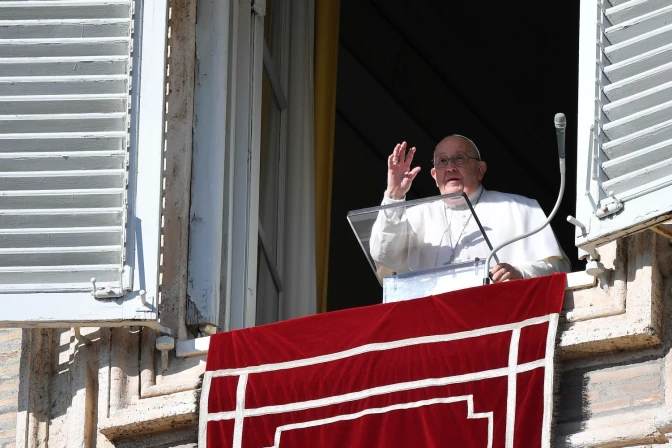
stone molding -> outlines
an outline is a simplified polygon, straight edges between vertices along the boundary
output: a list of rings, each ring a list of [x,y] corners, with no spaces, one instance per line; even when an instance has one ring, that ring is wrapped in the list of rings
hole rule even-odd
[[[644,231],[617,241],[602,249],[602,260],[606,267],[611,268],[599,281],[599,286],[583,290],[567,291],[560,335],[560,352],[563,359],[570,359],[619,350],[635,350],[662,344],[662,314],[664,289],[659,256],[661,236],[649,231]]]

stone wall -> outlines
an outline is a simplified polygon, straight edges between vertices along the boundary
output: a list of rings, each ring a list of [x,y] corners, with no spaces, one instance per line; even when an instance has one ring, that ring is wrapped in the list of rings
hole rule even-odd
[[[15,448],[17,410],[19,382],[19,373],[21,353],[21,345],[22,329],[0,329],[0,448]]]
[[[654,407],[662,405],[665,401],[663,382],[663,364],[659,358],[635,363],[627,363],[623,365],[609,365],[596,367],[580,368],[563,373],[561,380],[561,390],[558,413],[558,422],[563,422],[584,419],[626,411],[634,411],[648,407]]]

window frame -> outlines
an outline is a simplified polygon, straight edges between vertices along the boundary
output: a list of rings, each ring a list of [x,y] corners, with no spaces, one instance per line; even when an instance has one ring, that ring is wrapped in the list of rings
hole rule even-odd
[[[278,176],[276,188],[278,200],[277,215],[277,225],[275,239],[275,247],[268,247],[268,234],[263,228],[261,220],[261,210],[257,209],[259,242],[264,256],[258,262],[267,263],[278,296],[277,311],[278,320],[282,320],[283,282],[284,265],[283,261],[284,253],[284,233],[286,194],[285,186],[288,133],[288,104],[289,46],[290,5],[288,0],[273,0],[277,2],[281,1],[282,8],[279,14],[280,20],[279,27],[271,28],[268,43],[264,38],[263,61],[263,68],[268,78],[270,89],[269,95],[273,95],[278,106],[280,124],[277,144],[278,148]],[[257,308],[272,305],[267,298],[256,296]],[[280,54],[272,55],[268,44],[278,43],[277,48]],[[270,251],[275,251],[276,261],[272,264]],[[257,315],[257,324],[269,322],[260,322]],[[263,20],[271,20],[268,16]],[[258,178],[260,184],[263,179]],[[261,163],[261,155],[258,162]]]
[[[284,1],[283,21],[279,31],[282,40],[279,67],[270,56],[264,37],[264,22],[266,14],[266,0],[256,0],[252,2],[241,1],[238,5],[236,26],[230,35],[234,36],[236,52],[235,83],[235,98],[232,109],[236,118],[233,151],[233,182],[229,198],[231,218],[230,233],[231,237],[230,252],[231,261],[227,266],[226,276],[230,289],[226,299],[227,318],[223,330],[227,331],[257,325],[257,307],[259,298],[257,289],[258,271],[257,267],[258,259],[260,239],[259,213],[260,201],[260,159],[262,116],[262,86],[264,70],[268,73],[271,84],[279,82],[286,100],[288,80],[289,30],[289,4]],[[284,214],[284,207],[280,207],[278,213],[278,237],[276,272],[282,279],[282,241]],[[287,124],[286,109],[281,108],[280,143],[281,164],[284,165],[287,143]],[[278,197],[284,198],[284,166],[279,173]],[[281,320],[282,296],[282,291],[279,295],[278,315]],[[275,66],[275,73],[267,72],[270,66]],[[282,98],[279,103],[282,107]]]
[[[227,318],[224,327],[224,331],[254,326],[256,317],[256,268],[258,244],[258,218],[254,211],[258,210],[259,192],[258,183],[254,180],[259,178],[259,167],[258,158],[261,139],[261,116],[263,49],[263,21],[265,1],[242,1],[238,3],[236,26],[232,33],[236,50],[235,85],[235,97],[232,108],[236,117],[234,129],[233,162],[233,182],[229,197],[231,216],[230,234],[233,236],[231,244],[231,262],[227,267],[227,275],[230,286],[230,294],[226,299]]]

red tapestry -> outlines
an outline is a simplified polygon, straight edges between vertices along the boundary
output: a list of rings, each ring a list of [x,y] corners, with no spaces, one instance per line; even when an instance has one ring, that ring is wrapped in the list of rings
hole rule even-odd
[[[420,299],[316,315],[212,336],[203,385],[199,429],[199,446],[211,448],[296,448],[447,447],[532,448],[549,446],[553,398],[553,361],[556,331],[564,293],[565,274],[489,285]]]

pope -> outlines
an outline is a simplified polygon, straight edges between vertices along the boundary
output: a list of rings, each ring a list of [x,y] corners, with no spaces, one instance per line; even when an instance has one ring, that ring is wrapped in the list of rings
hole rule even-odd
[[[396,145],[387,162],[387,185],[382,204],[397,204],[401,206],[380,211],[373,227],[370,242],[371,255],[376,262],[398,273],[428,269],[455,263],[487,258],[490,250],[465,202],[437,201],[412,207],[403,207],[405,197],[421,167],[410,168],[416,149],[403,143]],[[488,168],[475,144],[465,136],[453,135],[443,139],[435,148],[431,174],[442,195],[459,192],[466,193],[493,246],[533,229],[546,221],[546,216],[536,200],[522,196],[483,189],[481,183]],[[548,225],[541,232],[502,248],[497,254],[500,262],[489,270],[493,281],[497,282],[548,275],[554,272],[570,272],[571,265],[558,243],[551,229]]]

